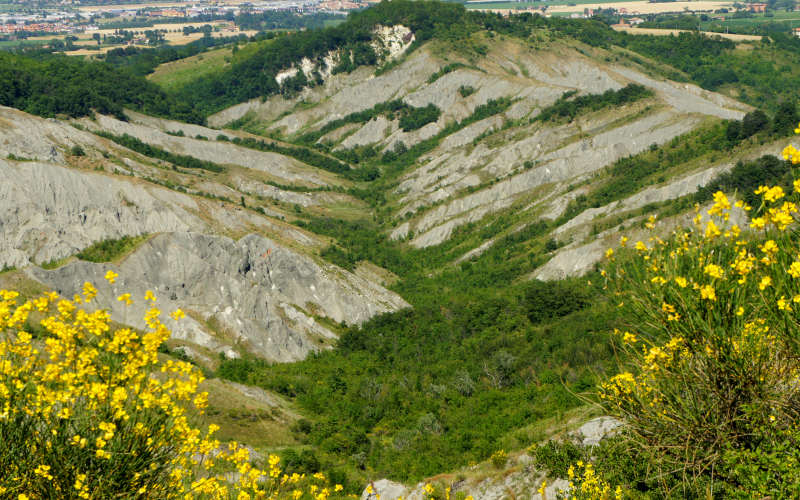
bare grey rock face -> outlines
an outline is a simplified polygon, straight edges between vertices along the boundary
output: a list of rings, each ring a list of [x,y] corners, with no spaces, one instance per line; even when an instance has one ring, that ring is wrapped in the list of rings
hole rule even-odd
[[[11,155],[21,158],[40,161],[61,162],[65,161],[65,152],[73,146],[79,145],[89,150],[88,146],[102,148],[104,141],[93,134],[76,129],[68,124],[58,120],[40,118],[9,107],[0,106],[0,157],[5,158]]]
[[[23,267],[31,262],[40,263],[62,258],[75,253],[97,241],[147,233],[206,228],[205,223],[193,213],[198,207],[191,197],[153,186],[138,185],[107,175],[78,171],[54,165],[34,162],[17,163],[0,160],[0,222],[0,265]]]
[[[726,119],[740,120],[750,107],[720,94],[715,93],[704,90],[692,84],[655,80],[635,70],[619,66],[614,66],[613,71],[627,79],[655,90],[668,104],[678,110],[690,113],[700,113]]]
[[[662,143],[692,128],[696,123],[696,119],[686,118],[679,119],[674,113],[661,112],[598,134],[592,138],[570,143],[554,151],[538,155],[535,143],[522,140],[491,151],[475,150],[474,154],[485,155],[489,162],[485,170],[507,169],[509,164],[517,163],[524,157],[540,159],[541,165],[513,176],[477,192],[455,199],[428,212],[418,220],[414,228],[418,235],[411,241],[414,246],[425,247],[441,243],[449,237],[455,227],[479,219],[488,213],[509,207],[516,196],[548,183],[560,182],[587,174],[612,163],[622,156],[634,154],[647,148],[652,143]]]
[[[614,433],[619,427],[623,425],[621,421],[615,418],[607,416],[602,416],[591,420],[582,425],[576,432],[583,447],[596,446],[603,439]]]
[[[27,271],[30,276],[66,296],[78,293],[86,280],[98,287],[97,305],[110,310],[113,320],[144,328],[143,318],[147,305],[142,298],[147,290],[152,290],[159,299],[159,307],[166,312],[179,308],[194,312],[205,322],[213,319],[219,330],[211,332],[198,320],[189,318],[176,322],[170,319],[163,320],[172,329],[174,338],[184,340],[209,350],[235,356],[232,347],[239,346],[263,358],[276,361],[295,361],[321,348],[316,339],[336,336],[315,320],[313,316],[324,317],[338,323],[358,324],[377,314],[408,306],[399,296],[335,266],[322,265],[265,237],[252,234],[236,241],[223,237],[187,232],[160,234],[149,240],[119,264],[71,263],[50,272],[33,266]],[[109,268],[120,274],[115,284],[110,286],[103,278]],[[129,307],[116,298],[122,293],[131,293],[135,302]]]
[[[391,121],[383,116],[378,116],[365,124],[352,134],[347,137],[338,147],[340,149],[346,149],[380,142],[385,139],[387,135],[394,131],[398,128],[396,121]]]
[[[88,128],[103,130],[117,135],[128,134],[148,144],[162,148],[177,154],[187,155],[203,160],[223,165],[232,164],[265,172],[288,183],[303,182],[326,186],[326,181],[295,160],[276,153],[258,151],[228,143],[185,137],[172,136],[158,129],[134,123],[124,122],[108,116],[98,115],[95,122],[88,120],[82,121]]]

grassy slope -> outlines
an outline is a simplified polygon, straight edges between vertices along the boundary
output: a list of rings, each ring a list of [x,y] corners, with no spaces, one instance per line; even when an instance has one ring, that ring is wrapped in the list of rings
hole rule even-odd
[[[224,48],[210,51],[187,58],[159,65],[153,73],[147,78],[167,90],[172,90],[182,86],[192,80],[201,76],[209,75],[223,68],[230,61],[231,53],[231,48]]]

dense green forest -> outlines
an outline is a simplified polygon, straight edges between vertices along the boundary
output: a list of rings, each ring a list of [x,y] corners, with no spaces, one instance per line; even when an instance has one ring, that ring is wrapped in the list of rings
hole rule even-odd
[[[75,58],[48,55],[39,60],[8,53],[0,53],[0,104],[17,108],[30,113],[47,117],[62,115],[76,117],[91,114],[92,110],[124,118],[123,108],[128,107],[159,116],[167,116],[189,122],[203,122],[202,117],[195,112],[191,104],[168,95],[156,85],[127,71],[99,62],[88,62]]]

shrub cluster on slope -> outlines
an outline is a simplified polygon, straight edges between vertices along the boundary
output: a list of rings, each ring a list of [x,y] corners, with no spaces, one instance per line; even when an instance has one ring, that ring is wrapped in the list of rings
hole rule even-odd
[[[555,103],[542,110],[534,119],[541,121],[564,119],[570,121],[580,114],[599,110],[611,106],[618,106],[640,100],[654,95],[652,91],[641,85],[635,84],[629,84],[618,90],[610,89],[601,94],[593,94],[575,97],[576,91],[570,91],[561,96]]]

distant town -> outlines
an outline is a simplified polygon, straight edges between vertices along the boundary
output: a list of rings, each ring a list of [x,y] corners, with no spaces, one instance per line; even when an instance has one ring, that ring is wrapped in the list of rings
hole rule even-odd
[[[300,0],[257,2],[187,2],[83,5],[80,0],[64,1],[50,6],[35,8],[22,4],[7,4],[11,9],[0,13],[0,34],[6,35],[5,40],[44,34],[62,34],[83,33],[101,30],[108,24],[121,27],[136,27],[137,22],[146,28],[147,21],[176,23],[183,20],[204,22],[216,20],[232,20],[243,14],[255,15],[271,12],[290,12],[301,15],[321,13],[345,15],[348,11],[364,8],[381,0]]]
[[[201,38],[226,38],[250,36],[267,31],[308,29],[342,21],[348,12],[364,8],[382,0],[322,0],[250,1],[232,0],[117,3],[101,0],[53,0],[34,4],[30,2],[4,3],[0,0],[0,48],[13,49],[43,48],[78,55],[96,55],[123,46],[185,45]],[[786,31],[800,37],[800,17],[795,0],[772,0],[770,4],[757,2],[743,3],[720,0],[669,1],[649,0],[622,0],[600,3],[583,0],[472,0],[465,3],[468,9],[492,12],[505,16],[527,12],[549,17],[596,18],[620,30],[659,34],[652,29],[670,29],[674,32],[688,29],[711,31],[725,36],[734,35],[756,38],[762,22],[780,22]]]

